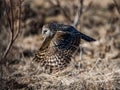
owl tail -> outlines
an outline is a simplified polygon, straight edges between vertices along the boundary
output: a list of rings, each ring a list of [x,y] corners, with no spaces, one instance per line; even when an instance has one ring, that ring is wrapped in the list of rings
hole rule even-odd
[[[89,42],[96,41],[96,40],[91,37],[84,34],[80,32],[79,31],[80,37],[84,40],[85,40]]]

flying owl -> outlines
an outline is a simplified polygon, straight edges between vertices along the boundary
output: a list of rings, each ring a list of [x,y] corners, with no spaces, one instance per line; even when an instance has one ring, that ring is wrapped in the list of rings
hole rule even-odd
[[[60,24],[56,23],[49,23],[51,24],[47,24],[43,26],[42,31],[42,35],[44,36],[44,40],[43,40],[42,44],[39,49],[36,53],[33,59],[33,61],[37,63],[42,67],[45,69],[43,70],[50,70],[50,72],[55,71],[63,70],[64,68],[68,66],[71,60],[72,56],[72,54],[74,54],[77,49],[78,48],[80,43],[80,39],[87,40],[85,41],[91,42],[96,40],[76,30],[73,26],[69,25]]]

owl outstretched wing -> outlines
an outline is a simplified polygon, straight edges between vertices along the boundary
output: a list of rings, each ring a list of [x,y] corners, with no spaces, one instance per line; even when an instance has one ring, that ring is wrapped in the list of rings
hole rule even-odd
[[[72,26],[66,25],[67,26],[63,29],[61,29],[65,32],[69,33],[74,34],[80,37],[80,39],[81,39],[85,40],[89,42],[96,41],[96,40],[89,36],[82,33],[77,30]]]

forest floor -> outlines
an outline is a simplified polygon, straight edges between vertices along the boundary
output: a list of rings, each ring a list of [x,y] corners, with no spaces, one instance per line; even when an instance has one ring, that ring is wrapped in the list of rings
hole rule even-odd
[[[82,41],[79,48],[82,48],[82,56],[79,50],[72,60],[70,64],[65,70],[55,73],[50,74],[44,73],[39,70],[40,69],[39,65],[32,63],[32,59],[35,53],[38,49],[43,39],[41,37],[41,29],[44,24],[52,22],[56,22],[66,24],[71,24],[74,19],[75,13],[76,13],[76,9],[79,5],[79,0],[67,0],[69,1],[63,0],[59,0],[61,5],[66,12],[69,17],[66,17],[64,13],[59,9],[59,5],[53,0],[53,3],[49,2],[50,0],[24,0],[22,8],[22,24],[21,31],[18,37],[12,47],[5,60],[5,63],[1,65],[0,80],[0,89],[3,90],[120,90],[120,15],[117,10],[112,0],[104,0],[104,2],[100,0],[84,0],[83,12],[77,27],[76,29],[96,39],[96,41],[91,43],[86,42]],[[9,40],[9,35],[7,29],[2,27],[0,31],[0,58],[7,47]],[[68,19],[71,18],[71,21]]]

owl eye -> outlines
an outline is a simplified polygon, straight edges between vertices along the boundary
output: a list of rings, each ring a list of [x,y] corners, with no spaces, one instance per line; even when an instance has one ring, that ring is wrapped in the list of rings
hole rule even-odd
[[[48,30],[43,30],[43,34],[46,34]]]

